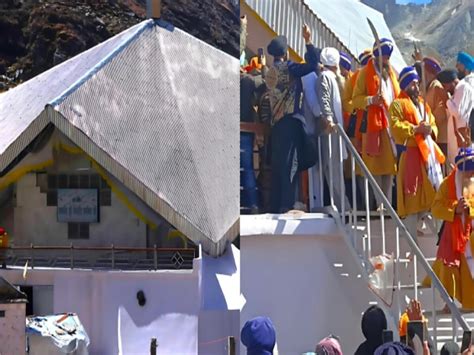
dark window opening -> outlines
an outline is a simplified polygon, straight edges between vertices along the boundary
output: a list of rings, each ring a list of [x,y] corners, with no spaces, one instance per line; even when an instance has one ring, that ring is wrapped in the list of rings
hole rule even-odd
[[[68,223],[68,238],[71,239],[89,239],[89,223]]]
[[[51,190],[47,192],[47,206],[57,206],[58,198],[57,194],[57,190]]]

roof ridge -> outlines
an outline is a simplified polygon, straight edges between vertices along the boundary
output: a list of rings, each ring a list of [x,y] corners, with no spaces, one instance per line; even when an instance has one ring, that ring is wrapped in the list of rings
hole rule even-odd
[[[70,87],[56,98],[49,102],[48,104],[54,107],[58,105],[85,83],[89,79],[99,71],[105,66],[126,48],[131,43],[139,37],[147,28],[151,28],[154,24],[154,21],[150,19],[143,22],[142,26],[138,28],[138,30],[128,38],[119,46],[116,48],[90,69]]]

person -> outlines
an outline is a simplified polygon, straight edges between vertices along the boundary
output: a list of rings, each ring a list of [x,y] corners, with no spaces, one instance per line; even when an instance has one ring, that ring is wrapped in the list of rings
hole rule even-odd
[[[400,217],[405,219],[405,224],[412,237],[417,240],[417,224],[430,210],[436,191],[439,187],[443,178],[441,166],[445,161],[444,155],[433,139],[437,136],[437,127],[429,106],[425,104],[420,94],[418,73],[414,67],[406,67],[401,71],[399,80],[401,92],[398,98],[394,100],[389,109],[391,131],[396,143],[405,146],[405,150],[401,154],[397,179],[397,211]]]
[[[246,322],[241,331],[241,341],[247,349],[247,355],[269,355],[273,354],[276,342],[276,332],[272,321],[267,317],[256,317]]]
[[[462,127],[466,127],[464,137],[467,144],[471,144],[471,137],[474,137],[472,130],[474,129],[474,125],[469,121],[473,120],[474,100],[474,58],[467,53],[463,52],[459,52],[456,67],[458,73],[458,77],[461,79],[455,88],[453,97],[447,101],[447,105],[449,112],[454,118],[454,119],[459,131]]]
[[[304,115],[308,131],[315,139],[323,133],[323,130],[321,126],[321,120],[318,119],[321,112],[318,98],[317,87],[318,74],[320,76],[319,63],[314,67],[313,71],[301,78],[302,82],[304,103]],[[324,183],[320,179],[319,170],[319,163],[308,170],[309,193],[310,205],[310,209],[317,207],[322,207],[324,204],[320,191],[321,184]],[[305,61],[308,62],[308,52],[305,55]]]
[[[345,84],[351,77],[353,75],[352,70],[352,61],[350,56],[344,52],[340,51],[342,52],[339,52],[340,58],[339,65],[339,69],[337,72],[337,81],[339,86],[341,97],[342,95],[344,90]]]
[[[426,77],[426,103],[431,109],[436,122],[436,125],[438,129],[438,135],[436,141],[446,157],[448,153],[447,148],[448,139],[447,141],[447,125],[448,121],[447,108],[447,101],[449,98],[441,83],[437,78],[437,76],[442,70],[438,61],[429,57],[423,59],[424,70]]]
[[[389,132],[388,109],[394,99],[398,97],[400,90],[396,75],[390,64],[390,58],[393,51],[393,44],[391,40],[382,38],[379,49],[375,43],[373,50],[374,58],[370,59],[367,65],[360,70],[354,90],[352,102],[355,109],[367,110],[367,119],[362,124],[362,158],[390,203],[392,198],[393,177],[396,172],[396,149]],[[382,68],[379,68],[378,59],[381,55],[382,59]],[[380,207],[382,201],[378,199],[377,203]]]
[[[432,267],[434,271],[450,296],[458,300],[464,309],[474,310],[474,272],[472,255],[474,255],[474,234],[472,234],[472,220],[474,216],[474,202],[468,200],[470,187],[468,184],[474,176],[474,148],[469,148],[461,149],[455,160],[456,165],[452,172],[445,178],[435,196],[431,211],[434,218],[445,221],[441,231],[436,259]],[[422,284],[430,286],[431,280],[427,277]],[[444,311],[449,312],[447,304]]]
[[[321,124],[326,134],[321,136],[322,161],[322,166],[329,188],[333,198],[331,202],[335,204],[340,212],[342,209],[342,199],[344,199],[345,208],[349,210],[349,202],[345,194],[344,188],[341,184],[341,181],[344,177],[340,164],[336,163],[341,155],[343,160],[347,158],[347,151],[345,145],[340,146],[338,138],[330,135],[334,130],[336,125],[343,127],[343,121],[341,97],[337,80],[337,73],[340,57],[338,50],[330,47],[325,47],[321,53],[321,62],[324,68],[317,81],[317,89],[319,104],[321,111]]]
[[[405,311],[400,318],[399,323],[399,330],[400,342],[406,344],[410,347],[415,350],[418,346],[423,345],[414,340],[414,334],[408,333],[408,323],[411,321],[422,321],[424,329],[425,334],[428,334],[428,320],[424,316],[422,310],[421,304],[418,300],[412,299],[407,306]],[[434,354],[434,345],[431,338],[428,337],[427,345],[430,352]],[[409,336],[408,342],[407,340],[407,336]]]
[[[445,96],[448,98],[445,103],[446,108],[447,120],[447,160],[446,165],[448,174],[451,170],[451,167],[454,163],[455,158],[460,148],[458,144],[458,137],[463,137],[457,131],[457,127],[458,123],[454,119],[449,113],[447,109],[447,105],[448,99],[454,95],[455,89],[459,81],[456,70],[452,69],[444,69],[437,75],[437,79],[441,84],[443,88]]]
[[[318,50],[311,44],[311,32],[308,26],[304,24],[303,31],[303,36],[305,40],[308,57],[308,62],[303,64],[288,60],[288,48],[286,36],[279,36],[271,40],[266,51],[274,58],[273,63],[266,74],[265,79],[268,91],[272,114],[271,143],[272,179],[271,198],[271,213],[285,213],[294,207],[300,171],[309,167],[300,165],[303,160],[304,124],[304,118],[301,105],[302,86],[300,78],[312,72],[319,61]]]
[[[3,269],[6,269],[7,249],[9,244],[9,239],[8,234],[4,228],[0,227],[0,264]]]
[[[415,355],[415,353],[413,349],[404,344],[400,342],[389,342],[391,343],[386,343],[382,345],[375,350],[374,355]],[[429,355],[429,351],[428,354]]]
[[[359,346],[354,355],[373,355],[375,351],[383,342],[383,332],[387,327],[387,320],[384,311],[380,307],[376,305],[372,305],[365,311],[363,315],[361,324],[362,332],[366,340],[362,343]]]
[[[337,337],[331,335],[323,339],[316,345],[315,352],[316,355],[343,355],[342,349],[338,339]]]
[[[372,49],[370,48],[363,51],[359,56],[360,67],[346,80],[342,96],[343,113],[348,116],[347,121],[345,124],[345,128],[352,142],[358,151],[361,152],[362,138],[360,130],[363,115],[366,110],[360,109],[356,110],[353,104],[353,94],[357,79],[361,69],[364,68],[372,57]]]
[[[352,99],[354,89],[360,70],[367,65],[368,61],[372,58],[372,48],[367,48],[358,56],[360,67],[355,72],[350,74],[349,78],[346,80],[342,94],[342,103],[344,118],[344,128],[352,143],[359,154],[362,154],[362,140],[361,123],[366,112],[365,110],[357,110],[354,108]],[[365,189],[360,166],[356,164],[355,172],[356,174],[356,197],[357,201],[362,201],[362,204],[358,204],[358,208],[361,208],[365,200],[362,196],[362,194]],[[349,186],[348,190],[352,190],[352,166],[351,159],[346,159],[345,172],[345,176],[349,181]],[[352,202],[354,207],[356,205]]]
[[[452,341],[449,341],[445,343],[441,349],[440,354],[441,355],[458,355],[460,352],[460,348],[458,344],[456,342]]]

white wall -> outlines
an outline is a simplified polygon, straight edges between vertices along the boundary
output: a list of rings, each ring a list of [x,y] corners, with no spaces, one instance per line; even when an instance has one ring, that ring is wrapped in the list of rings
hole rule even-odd
[[[149,354],[150,339],[155,336],[158,340],[160,354],[196,354],[198,349],[198,325],[199,311],[201,303],[199,285],[200,260],[196,260],[193,271],[153,272],[114,272],[63,270],[32,270],[28,272],[27,281],[22,280],[22,270],[0,270],[0,275],[16,285],[54,285],[54,313],[72,312],[77,313],[91,341],[89,349],[91,355],[99,355],[118,354],[120,346],[123,354]],[[140,289],[144,291],[147,302],[143,308],[137,304],[136,294]]]
[[[26,343],[25,342],[25,313],[26,303],[12,303],[10,304],[0,304],[0,310],[5,311],[5,317],[0,317],[0,354],[4,354],[6,355],[13,354],[17,355],[25,354]]]
[[[241,236],[241,289],[246,302],[241,314],[241,328],[248,319],[258,316],[269,316],[276,326],[278,349],[280,354],[291,355],[314,350],[316,343],[329,334],[341,336],[344,353],[352,354],[363,340],[360,328],[361,314],[368,306],[369,301],[374,301],[374,297],[363,281],[357,278],[356,266],[341,236],[333,235],[322,236],[300,235],[277,235]],[[334,268],[334,263],[343,263],[343,268]],[[312,226],[315,231],[319,230],[317,223]],[[245,354],[245,347],[241,346],[241,354]],[[247,230],[252,226],[241,226]],[[348,273],[348,277],[339,274]],[[241,225],[246,222],[242,219]]]
[[[90,239],[67,239],[67,223],[57,223],[57,207],[46,207],[46,193],[40,193],[40,189],[36,185],[36,174],[27,174],[17,182],[17,204],[14,210],[14,220],[15,228],[12,241],[17,245],[27,245],[31,243],[39,245],[68,245],[72,242],[78,246],[107,246],[113,243],[117,246],[133,246],[137,247],[146,246],[146,225],[142,222],[123,204],[112,194],[112,206],[100,206],[100,223],[90,225]]]

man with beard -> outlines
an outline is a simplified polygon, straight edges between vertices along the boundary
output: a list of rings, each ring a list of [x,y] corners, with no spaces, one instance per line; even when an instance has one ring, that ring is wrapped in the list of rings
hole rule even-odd
[[[458,152],[459,148],[457,140],[456,132],[458,124],[457,119],[455,122],[453,117],[451,117],[447,108],[447,103],[450,97],[454,96],[455,89],[459,82],[457,71],[453,69],[446,69],[437,74],[437,79],[441,84],[443,88],[445,94],[447,98],[445,103],[446,105],[446,114],[448,118],[447,131],[447,160],[446,164],[449,173],[451,170],[451,165],[454,164],[455,158]]]
[[[438,129],[437,143],[440,147],[445,155],[447,155],[447,126],[448,120],[446,103],[449,98],[441,83],[436,78],[441,70],[439,62],[433,58],[425,57],[422,62],[426,78],[425,82],[426,84],[426,102],[431,109],[436,121],[436,125]]]
[[[444,154],[434,140],[438,132],[435,120],[429,107],[420,95],[419,77],[414,67],[407,67],[401,71],[399,79],[401,92],[398,98],[394,100],[389,109],[391,130],[396,143],[405,146],[405,151],[401,154],[397,179],[397,206],[399,217],[405,218],[405,225],[416,242],[417,235],[417,225],[419,221],[430,209],[436,193],[443,179],[441,167],[445,160]]]
[[[447,105],[449,112],[454,118],[457,124],[458,130],[463,127],[471,127],[466,132],[465,137],[469,145],[471,139],[474,135],[472,131],[474,128],[473,116],[474,102],[474,58],[469,54],[461,51],[458,55],[456,67],[458,71],[458,77],[461,79],[455,88],[453,97],[447,102]]]
[[[400,90],[396,75],[390,64],[390,59],[393,49],[393,44],[391,40],[382,38],[379,49],[375,43],[373,51],[375,58],[369,60],[368,64],[360,70],[354,90],[352,100],[354,109],[368,110],[366,118],[361,124],[362,138],[362,157],[366,165],[387,198],[391,203],[392,195],[393,176],[396,172],[396,149],[389,132],[388,109],[394,99],[398,97]],[[383,68],[379,68],[378,61],[379,56],[382,56]],[[382,201],[377,201],[379,207]]]

